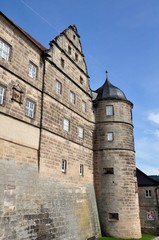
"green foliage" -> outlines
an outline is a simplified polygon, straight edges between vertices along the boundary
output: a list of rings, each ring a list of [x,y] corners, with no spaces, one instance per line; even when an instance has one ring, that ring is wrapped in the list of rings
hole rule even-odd
[[[153,235],[147,234],[142,234],[142,238],[139,239],[142,240],[151,240],[155,238],[157,236]],[[128,240],[126,239],[117,238],[109,237],[99,237],[98,240]],[[135,240],[133,239],[128,239],[131,240]]]

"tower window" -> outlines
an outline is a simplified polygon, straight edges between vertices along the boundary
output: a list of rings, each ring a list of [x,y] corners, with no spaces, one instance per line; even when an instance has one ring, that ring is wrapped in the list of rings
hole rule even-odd
[[[114,115],[114,110],[112,105],[107,105],[106,108],[106,116],[110,116]]]
[[[75,104],[75,93],[71,91],[70,92],[70,102],[73,104]]]
[[[7,62],[9,59],[10,53],[10,49],[11,49],[9,45],[2,40],[0,38],[0,57],[6,60]]]
[[[75,53],[75,61],[78,61],[78,54]]]
[[[61,58],[61,67],[64,68],[65,63],[63,58]]]
[[[145,190],[145,197],[147,198],[151,198],[152,196],[152,191],[150,190]]]
[[[107,141],[113,141],[113,132],[108,132],[107,135]]]
[[[82,111],[85,112],[86,112],[86,102],[82,100]]]
[[[83,139],[84,137],[84,129],[82,127],[78,127],[78,136]]]
[[[62,91],[62,83],[60,81],[56,80],[55,85],[55,89],[56,93],[61,95]]]
[[[103,173],[106,174],[114,174],[114,168],[103,168]]]
[[[72,50],[70,46],[68,46],[68,54],[71,55]]]
[[[68,119],[64,118],[63,123],[63,129],[68,132],[70,129],[70,121]]]
[[[73,37],[74,41],[76,38],[76,36],[74,34]]]
[[[80,82],[83,86],[84,81],[82,77],[80,75]]]
[[[37,66],[30,62],[28,68],[28,73],[29,77],[30,77],[35,80],[37,75]]]
[[[4,96],[5,88],[2,86],[0,86],[0,105],[2,105],[4,100]]]
[[[26,116],[31,117],[29,118],[34,118],[35,105],[36,104],[29,100],[26,101],[25,112]]]
[[[62,160],[61,163],[61,170],[64,174],[65,172],[66,174],[67,162],[66,160]]]
[[[119,214],[117,213],[109,213],[109,220],[111,221],[115,221],[119,220]]]
[[[80,176],[83,176],[84,174],[84,165],[82,164],[80,164]]]

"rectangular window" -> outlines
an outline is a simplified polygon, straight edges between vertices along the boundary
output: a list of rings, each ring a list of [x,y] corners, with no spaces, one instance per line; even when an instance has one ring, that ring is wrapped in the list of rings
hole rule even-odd
[[[4,100],[4,94],[5,88],[2,86],[0,86],[0,105],[2,105]]]
[[[31,117],[29,118],[34,118],[35,104],[36,103],[31,102],[33,101],[27,100],[26,103],[25,112],[26,116]]]
[[[70,102],[73,104],[75,104],[75,93],[71,91],[70,92]]]
[[[151,198],[152,197],[152,193],[151,190],[145,190],[145,197],[147,198]]]
[[[9,60],[10,52],[10,46],[1,39],[0,40],[0,57],[6,60],[7,62]]]
[[[65,64],[64,59],[61,58],[61,66],[63,69]]]
[[[63,123],[63,129],[68,132],[70,129],[70,121],[68,119],[64,118]]]
[[[80,176],[84,176],[84,165],[82,164],[80,164]]]
[[[104,175],[105,174],[114,174],[114,168],[103,168]]]
[[[37,66],[30,62],[29,65],[28,69],[28,73],[29,77],[30,77],[35,80],[37,75]]]
[[[57,94],[61,95],[62,91],[62,83],[60,81],[56,80],[55,85],[55,90]]]
[[[71,55],[71,50],[72,50],[70,46],[68,46],[68,54]]]
[[[109,213],[109,220],[115,221],[119,220],[119,214],[117,213]]]
[[[82,111],[85,112],[86,112],[86,102],[82,100]]]
[[[113,132],[108,132],[107,135],[107,141],[113,141]]]
[[[79,54],[75,53],[75,61],[78,61],[78,55]]]
[[[66,173],[67,165],[67,161],[66,160],[62,160],[61,163],[61,171],[64,173]]]
[[[114,113],[113,106],[111,105],[107,105],[106,108],[106,116],[112,116]]]
[[[78,127],[78,136],[83,139],[84,137],[84,128],[80,127]]]

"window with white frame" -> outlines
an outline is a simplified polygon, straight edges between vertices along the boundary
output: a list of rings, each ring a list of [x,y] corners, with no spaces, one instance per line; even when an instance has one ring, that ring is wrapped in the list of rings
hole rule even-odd
[[[70,92],[70,102],[73,104],[75,104],[75,93],[71,91]]]
[[[82,100],[82,111],[85,112],[86,112],[86,102]]]
[[[83,139],[84,137],[84,128],[82,127],[78,127],[78,136]]]
[[[37,66],[35,65],[31,62],[30,61],[28,69],[28,73],[29,77],[30,77],[35,80],[37,75]]]
[[[56,80],[55,85],[55,90],[57,94],[61,95],[62,91],[62,83],[60,81]]]
[[[0,105],[2,105],[4,100],[4,94],[5,88],[2,86],[0,86]]]
[[[112,105],[107,105],[106,108],[106,116],[112,116],[114,114],[114,110]]]
[[[1,39],[0,40],[0,57],[6,60],[7,62],[9,60],[10,52],[11,47]]]
[[[147,198],[151,198],[152,196],[152,191],[150,190],[145,190],[145,197]]]
[[[108,132],[107,135],[107,141],[113,141],[113,132]]]
[[[63,123],[63,129],[68,132],[70,129],[70,121],[68,119],[64,118]]]
[[[82,164],[80,164],[80,176],[84,176],[84,165]]]
[[[35,107],[35,103],[29,100],[26,100],[25,112],[26,116],[31,117],[29,118],[34,118]]]
[[[66,173],[67,165],[67,161],[66,160],[62,160],[61,163],[61,171],[64,173]]]

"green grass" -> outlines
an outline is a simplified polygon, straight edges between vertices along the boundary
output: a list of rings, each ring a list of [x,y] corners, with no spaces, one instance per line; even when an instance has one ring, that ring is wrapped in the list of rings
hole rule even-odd
[[[151,240],[155,238],[156,237],[158,236],[147,234],[142,234],[142,238],[139,239],[142,240]],[[105,237],[99,237],[98,240],[123,240],[120,238],[106,237]],[[133,239],[128,239],[131,240],[135,240]],[[126,240],[125,238],[124,240]]]

